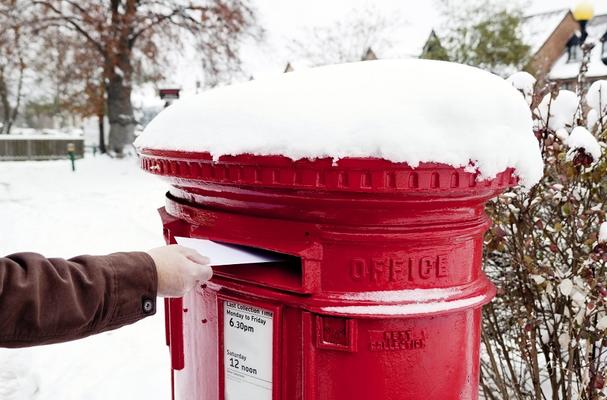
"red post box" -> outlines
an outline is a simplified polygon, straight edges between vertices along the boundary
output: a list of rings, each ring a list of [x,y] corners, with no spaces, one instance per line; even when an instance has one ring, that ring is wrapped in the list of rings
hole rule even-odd
[[[478,394],[481,308],[496,292],[481,270],[483,235],[490,223],[484,212],[485,202],[516,181],[510,168],[489,181],[478,181],[476,174],[441,164],[422,164],[417,168],[378,159],[306,160],[295,161],[277,156],[225,156],[214,162],[209,154],[142,149],[141,168],[168,179],[172,186],[161,213],[166,241],[175,244],[175,237],[193,237],[268,250],[286,255],[284,262],[266,264],[217,267],[213,279],[184,298],[167,301],[167,338],[171,353],[175,398],[205,400],[363,400],[374,399],[407,400],[473,400]]]

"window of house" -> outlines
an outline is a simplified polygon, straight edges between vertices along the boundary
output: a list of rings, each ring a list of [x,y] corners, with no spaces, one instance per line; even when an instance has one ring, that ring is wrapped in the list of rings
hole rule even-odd
[[[567,62],[570,63],[577,62],[581,61],[582,55],[582,51],[580,45],[576,43],[569,46],[568,47],[568,57]]]
[[[568,53],[567,62],[572,63],[581,61],[582,57],[581,42],[580,37],[575,33],[569,40],[567,44],[567,55]]]

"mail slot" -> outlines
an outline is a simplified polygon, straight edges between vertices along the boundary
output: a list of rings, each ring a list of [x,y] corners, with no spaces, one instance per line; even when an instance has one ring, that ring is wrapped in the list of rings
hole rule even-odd
[[[247,246],[215,242],[216,245],[229,249],[239,250],[251,254],[254,264],[243,261],[236,263],[231,263],[229,259],[220,265],[214,264],[213,270],[216,277],[221,277],[228,278],[232,280],[255,283],[261,286],[296,292],[300,292],[303,290],[302,283],[302,274],[301,259],[296,256],[280,253],[264,249],[254,248]],[[180,244],[195,248],[195,245],[190,245],[186,238],[175,237],[176,241]],[[200,251],[213,259],[213,255],[204,252],[204,247]]]
[[[198,238],[268,250],[285,255],[285,262],[263,264],[219,267],[213,279],[185,297],[167,301],[167,331],[173,366],[174,398],[206,400],[383,399],[399,400],[476,399],[478,390],[481,307],[494,296],[494,288],[481,271],[483,235],[490,223],[483,210],[486,201],[517,181],[510,168],[491,180],[479,181],[477,174],[442,164],[423,164],[416,168],[376,159],[293,161],[283,157],[261,156],[224,157],[213,161],[208,154],[143,149],[141,157],[142,168],[168,180],[172,185],[161,213],[167,243],[175,243],[175,237]]]

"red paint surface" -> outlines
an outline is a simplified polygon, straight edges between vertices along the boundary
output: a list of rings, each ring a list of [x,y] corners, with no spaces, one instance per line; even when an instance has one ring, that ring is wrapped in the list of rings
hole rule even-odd
[[[490,181],[476,183],[476,175],[444,165],[426,163],[415,169],[381,160],[359,159],[343,160],[334,165],[328,160],[294,162],[283,157],[227,156],[215,162],[207,154],[149,151],[142,152],[141,167],[168,180],[173,185],[161,214],[167,242],[173,243],[176,235],[258,247],[290,255],[288,262],[263,265],[216,268],[213,280],[185,297],[182,304],[167,307],[176,399],[224,400],[222,298],[275,310],[273,365],[273,400],[424,400],[477,399],[478,388],[481,306],[494,297],[494,288],[481,271],[483,235],[490,223],[483,210],[485,202],[516,182],[510,169]],[[426,307],[406,316],[361,312],[353,314],[325,310],[329,307],[370,306],[401,306],[417,302],[397,297],[356,300],[356,294],[410,289],[455,288],[447,298],[426,301]],[[456,309],[437,311],[434,303],[478,299],[474,304]],[[180,308],[189,309],[177,317]]]

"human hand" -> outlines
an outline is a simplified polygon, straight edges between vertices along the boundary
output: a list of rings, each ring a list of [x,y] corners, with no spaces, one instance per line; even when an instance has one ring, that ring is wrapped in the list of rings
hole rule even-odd
[[[203,282],[209,280],[212,276],[213,271],[209,265],[210,261],[208,258],[201,255],[195,250],[178,245],[169,245],[149,250],[148,253],[152,258],[156,265],[158,277],[158,286],[157,295],[161,297],[181,297],[194,287],[199,280]]]

